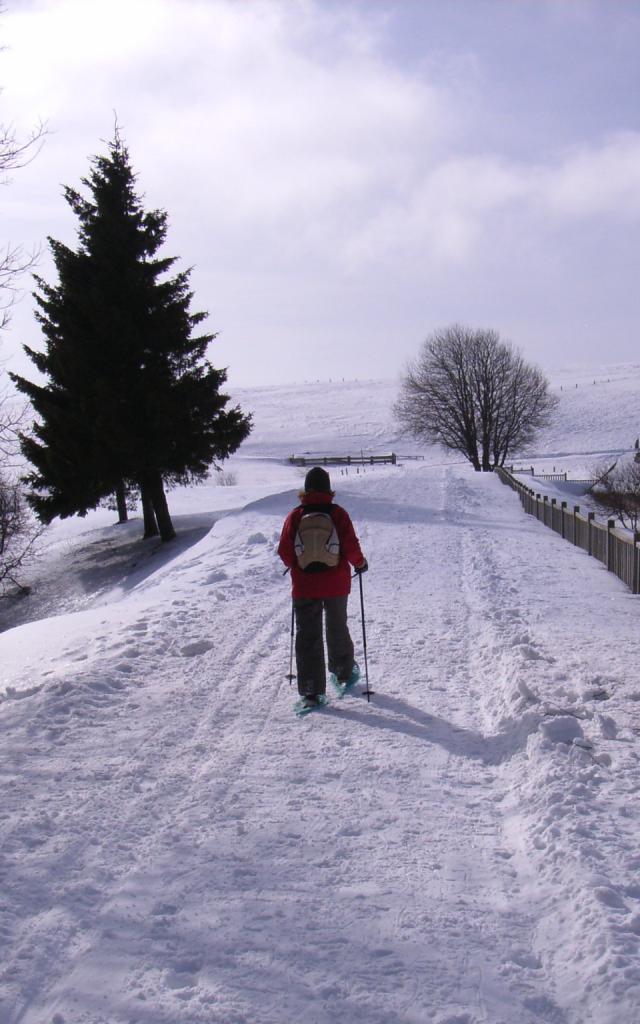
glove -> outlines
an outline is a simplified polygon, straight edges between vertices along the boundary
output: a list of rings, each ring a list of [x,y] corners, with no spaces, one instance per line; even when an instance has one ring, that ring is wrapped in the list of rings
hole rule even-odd
[[[365,557],[363,562],[359,566],[355,567],[354,571],[356,575],[360,575],[368,570],[368,563]]]

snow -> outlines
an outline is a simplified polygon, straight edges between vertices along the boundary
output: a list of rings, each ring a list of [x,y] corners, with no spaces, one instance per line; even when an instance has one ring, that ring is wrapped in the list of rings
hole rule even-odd
[[[325,383],[238,393],[237,400],[255,410],[256,435],[229,466],[237,484],[186,489],[169,495],[180,537],[174,546],[139,540],[140,520],[118,528],[107,510],[47,530],[32,595],[4,611],[0,639],[0,1020],[5,1024],[370,1024],[630,1024],[640,1019],[640,781],[637,744],[640,727],[638,600],[598,563],[524,514],[513,491],[430,448],[422,462],[331,474],[340,502],[350,510],[372,569],[363,579],[372,701],[350,696],[298,721],[292,712],[296,689],[288,684],[290,587],[275,553],[281,523],[305,474],[281,460],[293,450],[400,448],[390,412],[396,386],[383,382]],[[576,376],[585,397],[565,402],[538,450],[579,461],[585,452],[633,444],[640,370],[603,368]],[[349,602],[353,635],[363,664],[358,591]]]

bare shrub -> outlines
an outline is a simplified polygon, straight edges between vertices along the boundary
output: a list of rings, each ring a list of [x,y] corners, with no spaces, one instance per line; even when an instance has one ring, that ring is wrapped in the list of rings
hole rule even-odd
[[[233,486],[237,485],[237,478],[236,474],[230,471],[217,470],[214,477],[216,485],[221,486]]]
[[[614,516],[624,528],[637,532],[640,521],[640,463],[634,459],[616,463],[607,469],[600,468],[596,470],[596,482],[591,489],[591,494],[596,503],[609,515]]]
[[[0,597],[5,597],[14,591],[27,592],[28,588],[21,582],[21,575],[30,563],[35,554],[35,544],[43,529],[37,523],[26,501],[20,484],[4,475],[0,474]]]

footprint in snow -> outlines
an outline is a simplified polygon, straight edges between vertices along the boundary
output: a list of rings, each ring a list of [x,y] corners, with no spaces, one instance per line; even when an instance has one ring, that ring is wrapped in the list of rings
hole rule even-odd
[[[152,916],[168,916],[177,914],[179,908],[174,904],[161,902],[155,905],[151,912]]]
[[[568,744],[584,738],[584,734],[582,728],[574,717],[567,715],[562,715],[542,721],[540,725],[540,729],[546,739],[554,743],[561,743]]]
[[[512,952],[510,959],[513,963],[520,967],[532,970],[540,970],[542,966],[540,959],[532,952],[525,949],[517,949]]]
[[[201,640],[188,644],[181,648],[181,654],[185,657],[192,657],[201,655],[212,649],[214,645],[211,641]]]
[[[603,715],[597,715],[602,736],[606,739],[616,739],[618,732],[617,724],[614,719],[609,716]]]
[[[206,583],[211,585],[212,584],[226,580],[228,578],[227,573],[223,570],[217,570],[207,576]]]
[[[586,701],[593,701],[602,702],[610,699],[610,695],[607,689],[601,686],[594,686],[585,690],[582,698]]]

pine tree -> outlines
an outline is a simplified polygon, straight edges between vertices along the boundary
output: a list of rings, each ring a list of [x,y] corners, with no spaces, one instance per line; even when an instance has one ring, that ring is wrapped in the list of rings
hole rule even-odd
[[[107,495],[134,485],[141,490],[146,536],[158,531],[164,541],[175,536],[166,500],[165,486],[205,478],[212,463],[230,456],[250,432],[252,419],[236,407],[227,410],[228,396],[221,393],[227,371],[215,369],[206,358],[207,348],[217,335],[192,333],[208,314],[191,312],[190,269],[170,275],[176,258],[156,256],[167,234],[167,213],[161,210],[144,211],[126,148],[117,130],[107,155],[94,157],[89,177],[81,180],[89,196],[67,187],[63,194],[79,221],[77,250],[48,239],[59,280],[54,286],[36,277],[37,318],[47,342],[44,353],[24,347],[37,369],[49,379],[43,386],[14,375],[14,382],[30,398],[39,418],[30,437],[23,438],[23,450],[36,470],[26,478],[31,487],[31,501],[41,519],[85,513]]]

